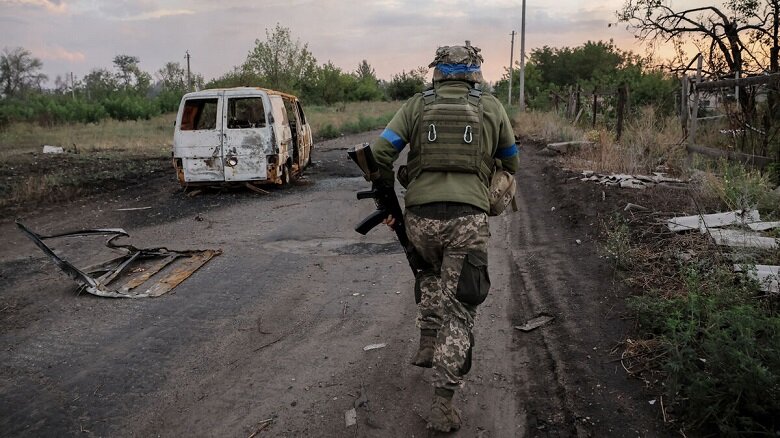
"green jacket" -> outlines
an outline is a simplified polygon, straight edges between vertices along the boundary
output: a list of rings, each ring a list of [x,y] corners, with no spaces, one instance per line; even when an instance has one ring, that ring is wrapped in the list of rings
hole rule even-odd
[[[489,211],[488,189],[477,174],[449,172],[429,172],[421,174],[409,184],[405,197],[405,206],[421,205],[434,202],[457,202],[473,205],[485,211]],[[407,101],[395,115],[381,135],[371,146],[372,153],[380,168],[381,180],[391,185],[394,181],[393,164],[403,149],[411,141],[410,148],[417,147],[420,114],[423,108],[422,94],[418,93]],[[481,98],[484,114],[481,143],[483,147],[490,148],[490,156],[500,159],[505,170],[514,173],[518,167],[518,155],[513,132],[508,116],[503,107],[494,96],[484,93]],[[469,90],[469,84],[461,81],[445,81],[435,84],[437,94],[446,97],[455,97],[466,95]]]

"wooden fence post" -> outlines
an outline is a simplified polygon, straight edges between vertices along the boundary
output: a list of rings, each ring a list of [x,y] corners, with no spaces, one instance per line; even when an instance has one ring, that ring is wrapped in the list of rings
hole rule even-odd
[[[617,115],[617,133],[616,137],[618,141],[621,139],[623,127],[624,119],[624,114],[626,107],[628,92],[628,87],[626,83],[621,83],[618,88]]]
[[[683,75],[681,83],[681,92],[680,113],[680,117],[682,130],[684,139],[687,139],[688,133],[689,109],[688,105],[689,85],[689,80],[687,75]]]
[[[596,118],[598,106],[598,100],[597,89],[594,85],[593,94],[593,107],[592,128],[596,129],[595,128],[596,124]]]
[[[697,69],[696,84],[693,88],[694,94],[694,98],[692,112],[690,119],[690,129],[688,139],[690,145],[694,145],[698,123],[698,112],[700,96],[700,93],[697,85],[701,83],[702,77],[702,68],[703,56],[700,52],[698,56],[697,65]]]

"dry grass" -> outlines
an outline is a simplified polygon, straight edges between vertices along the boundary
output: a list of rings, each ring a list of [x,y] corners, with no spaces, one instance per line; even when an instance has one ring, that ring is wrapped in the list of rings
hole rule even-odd
[[[521,137],[525,137],[537,141],[555,142],[585,140],[585,135],[584,131],[574,126],[568,121],[555,113],[549,112],[533,112],[521,112],[516,114],[513,119],[515,133]]]
[[[96,124],[70,124],[51,127],[45,127],[30,123],[17,123],[0,132],[0,161],[12,160],[14,155],[21,153],[40,152],[43,145],[61,146],[70,151],[77,150],[81,152],[106,151],[126,151],[133,154],[141,154],[153,156],[165,156],[169,154],[172,146],[175,113],[170,113],[147,120],[127,121],[106,120]]]
[[[685,149],[680,140],[682,136],[678,122],[674,117],[659,117],[653,108],[647,107],[642,109],[639,115],[628,122],[620,142],[616,142],[614,133],[603,128],[586,131],[577,127],[554,113],[519,113],[514,120],[516,133],[527,138],[549,142],[586,140],[592,142],[593,146],[586,146],[563,158],[565,166],[574,169],[610,173],[648,174],[656,170],[661,166],[664,170],[679,174],[684,172]]]
[[[332,106],[310,106],[305,108],[306,114],[309,122],[315,135],[328,125],[335,127],[340,127],[346,124],[358,121],[361,116],[375,118],[383,116],[391,117],[401,106],[404,102],[400,101],[385,102],[378,101],[374,102],[359,102],[343,103]]]

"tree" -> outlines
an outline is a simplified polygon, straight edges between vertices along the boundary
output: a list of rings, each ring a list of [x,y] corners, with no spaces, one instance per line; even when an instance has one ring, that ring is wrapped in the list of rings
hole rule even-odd
[[[107,97],[114,93],[120,88],[115,75],[107,69],[94,69],[83,78],[84,88],[89,99],[95,100],[99,100]]]
[[[182,91],[187,89],[187,78],[185,69],[177,62],[168,62],[161,68],[157,72],[158,79],[162,82],[165,89],[170,90]]]
[[[139,70],[138,64],[140,61],[138,57],[129,55],[120,55],[115,56],[113,62],[118,71],[118,78],[124,82],[125,88],[129,88],[132,80]]]
[[[248,54],[244,64],[244,68],[263,78],[267,86],[275,89],[294,93],[300,90],[302,84],[307,78],[311,78],[316,69],[316,60],[308,49],[308,44],[302,44],[299,39],[293,40],[290,29],[282,27],[278,22],[272,32],[266,29],[266,41],[255,40],[255,48]]]
[[[367,81],[371,80],[375,82],[377,81],[374,69],[370,65],[367,60],[363,59],[359,65],[356,71],[356,75],[359,81]]]
[[[394,75],[391,80],[387,85],[387,93],[389,98],[393,100],[399,100],[411,98],[415,93],[422,92],[425,87],[425,74],[427,74],[428,69],[424,67],[420,67],[408,73],[403,71],[399,74]]]
[[[40,89],[43,81],[47,80],[47,76],[39,72],[42,67],[42,62],[37,58],[32,57],[32,53],[21,47],[16,47],[12,49],[5,48],[0,56],[0,82],[2,85],[3,96],[8,97],[22,94],[27,91],[34,88]]]
[[[618,21],[628,23],[639,39],[653,47],[672,41],[680,45],[685,42],[692,42],[700,52],[705,54],[711,75],[733,77],[733,73],[760,73],[770,69],[777,72],[778,62],[778,15],[780,7],[780,0],[726,0],[722,7],[712,5],[674,10],[670,3],[657,0],[627,0],[622,9],[617,12]],[[684,70],[688,60],[678,59],[677,69]]]

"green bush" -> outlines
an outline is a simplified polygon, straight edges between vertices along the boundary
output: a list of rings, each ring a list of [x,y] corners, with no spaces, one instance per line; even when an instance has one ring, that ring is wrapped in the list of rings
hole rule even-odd
[[[667,373],[666,391],[688,427],[717,431],[720,435],[733,436],[740,434],[774,434],[780,418],[780,317],[757,298],[758,290],[754,282],[738,278],[727,268],[700,265],[681,268],[685,279],[686,294],[668,299],[654,293],[629,299],[630,307],[635,310],[644,335],[660,339],[664,360],[663,370]]]

